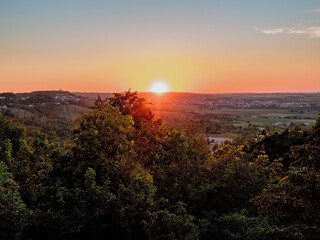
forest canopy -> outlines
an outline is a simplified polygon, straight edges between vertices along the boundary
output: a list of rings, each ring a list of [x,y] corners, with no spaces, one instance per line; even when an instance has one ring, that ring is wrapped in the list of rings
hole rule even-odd
[[[7,239],[274,239],[320,239],[320,203],[320,119],[307,130],[298,126],[280,131],[263,131],[248,137],[239,138],[235,143],[226,142],[212,151],[208,146],[206,138],[199,134],[196,123],[191,122],[180,128],[173,125],[166,125],[159,119],[155,119],[145,99],[138,97],[137,92],[116,93],[111,99],[98,98],[91,110],[78,119],[76,128],[72,130],[72,136],[63,144],[54,141],[54,138],[38,129],[30,131],[19,121],[0,115],[0,239]]]

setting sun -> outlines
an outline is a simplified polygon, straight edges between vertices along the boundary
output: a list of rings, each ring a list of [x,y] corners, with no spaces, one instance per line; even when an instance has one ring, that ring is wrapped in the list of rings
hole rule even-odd
[[[157,93],[164,93],[169,91],[169,87],[167,83],[162,81],[159,81],[152,83],[149,89],[149,91]]]

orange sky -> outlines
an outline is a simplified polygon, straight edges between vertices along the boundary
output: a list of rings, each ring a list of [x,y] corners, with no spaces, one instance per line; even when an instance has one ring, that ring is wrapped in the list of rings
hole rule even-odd
[[[150,84],[158,79],[162,79],[167,82],[172,91],[185,92],[274,92],[301,91],[320,91],[320,61],[316,58],[320,55],[306,56],[302,53],[290,53],[282,54],[258,53],[230,56],[217,55],[213,57],[206,56],[169,54],[163,55],[115,58],[114,62],[108,61],[102,62],[92,60],[52,59],[45,61],[31,59],[24,62],[2,62],[0,74],[1,82],[1,91],[10,91],[19,92],[50,89],[61,89],[73,91],[105,92],[123,91],[129,89],[140,91],[148,91]]]
[[[254,1],[247,1],[240,6],[235,0],[228,3],[215,4],[200,0],[199,3],[177,1],[175,4],[165,1],[150,3],[141,0],[134,4],[127,1],[111,4],[93,1],[70,1],[79,4],[77,9],[70,3],[43,3],[33,0],[28,3],[0,3],[0,28],[3,34],[0,40],[0,92],[9,91],[20,92],[61,89],[70,91],[105,92],[114,92],[128,90],[147,91],[151,83],[158,79],[162,79],[167,82],[172,91],[213,93],[230,92],[320,92],[320,26],[320,14],[314,10],[320,7],[314,0],[304,4],[299,1],[292,1],[290,6],[274,1],[259,4]]]

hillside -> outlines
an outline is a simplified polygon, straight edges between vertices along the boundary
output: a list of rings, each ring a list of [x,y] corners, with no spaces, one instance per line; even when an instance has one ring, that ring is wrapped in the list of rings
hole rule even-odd
[[[81,116],[90,110],[89,108],[75,105],[58,105],[60,106],[55,106],[53,109],[53,111],[57,113],[59,117],[66,118],[64,119],[72,120]]]

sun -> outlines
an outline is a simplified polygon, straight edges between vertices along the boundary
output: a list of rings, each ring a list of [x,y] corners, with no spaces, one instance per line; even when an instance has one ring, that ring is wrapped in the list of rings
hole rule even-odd
[[[152,83],[149,88],[149,91],[157,93],[164,93],[170,91],[169,86],[166,82],[162,81],[157,81],[153,83]]]

